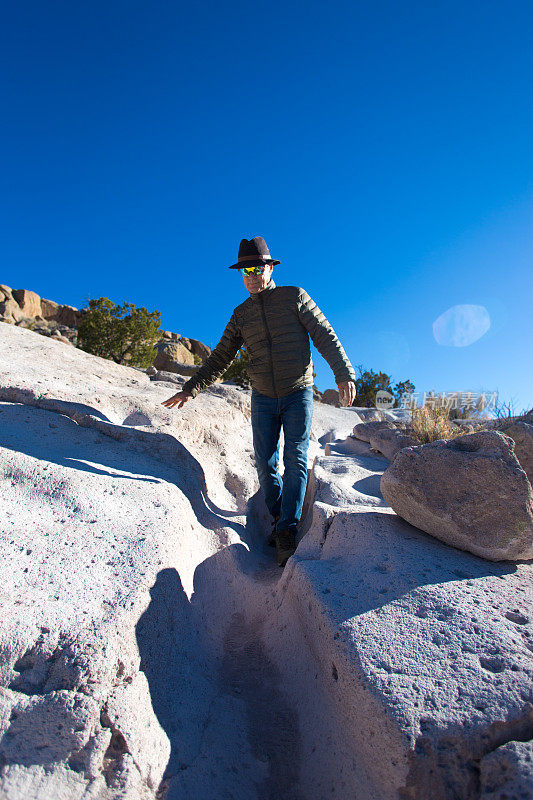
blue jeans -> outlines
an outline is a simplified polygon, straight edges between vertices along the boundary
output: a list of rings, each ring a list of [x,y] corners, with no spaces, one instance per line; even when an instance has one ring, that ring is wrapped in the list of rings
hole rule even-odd
[[[278,399],[267,397],[253,389],[251,399],[251,415],[255,461],[260,484],[269,512],[273,517],[280,516],[277,526],[277,531],[288,530],[296,531],[296,527],[301,515],[307,481],[307,455],[313,412],[313,387],[306,387]],[[279,459],[279,443],[281,426],[284,432],[284,450],[283,455],[284,471],[283,480],[278,471]]]

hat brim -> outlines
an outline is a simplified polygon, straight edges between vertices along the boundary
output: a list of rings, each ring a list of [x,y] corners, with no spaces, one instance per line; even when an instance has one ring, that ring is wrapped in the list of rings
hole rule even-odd
[[[230,266],[229,269],[240,269],[244,267],[252,267],[265,264],[269,264],[273,266],[282,263],[278,260],[270,259],[263,259],[259,258],[256,260],[252,260],[242,261]]]

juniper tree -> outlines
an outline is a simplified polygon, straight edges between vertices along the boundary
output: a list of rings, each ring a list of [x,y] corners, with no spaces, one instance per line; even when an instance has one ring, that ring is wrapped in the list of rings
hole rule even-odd
[[[126,302],[121,306],[116,305],[106,297],[88,300],[88,308],[83,315],[78,326],[78,347],[87,352],[112,360],[116,363],[132,366],[148,367],[152,364],[154,357],[154,345],[160,338],[160,312],[156,310],[150,313],[145,307],[136,308],[134,304]]]

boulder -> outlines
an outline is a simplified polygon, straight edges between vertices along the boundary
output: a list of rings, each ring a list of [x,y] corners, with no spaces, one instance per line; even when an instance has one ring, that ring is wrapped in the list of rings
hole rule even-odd
[[[58,312],[60,307],[58,303],[47,299],[42,298],[41,301],[42,316],[46,319],[56,319]]]
[[[153,365],[158,369],[173,372],[177,372],[179,366],[185,364],[194,365],[194,358],[192,353],[179,341],[171,341],[163,340],[154,345],[157,352]]]
[[[39,295],[32,291],[21,289],[16,289],[12,291],[13,298],[17,301],[25,317],[34,317],[42,314],[41,307],[41,299]]]
[[[47,320],[52,320],[60,324],[66,325],[71,328],[77,328],[81,317],[84,311],[69,305],[62,305],[50,300],[42,299],[41,302],[42,316]]]
[[[377,450],[390,460],[392,460],[398,451],[406,447],[418,445],[418,441],[412,437],[393,427],[392,429],[386,428],[379,430],[370,439],[370,445],[373,450]]]
[[[532,422],[517,421],[508,426],[503,429],[503,433],[513,439],[515,445],[514,450],[516,456],[522,467],[526,473],[531,484],[533,487],[533,419]]]
[[[339,394],[338,390],[332,389],[328,389],[323,393],[321,402],[330,405],[334,406],[338,408],[340,407],[340,401]]]
[[[71,327],[77,327],[81,314],[77,308],[67,305],[60,305],[56,318],[55,318],[58,323]]]
[[[418,444],[417,440],[401,431],[392,421],[386,420],[380,421],[361,422],[354,426],[353,431],[353,435],[357,438],[363,441],[369,442],[371,449],[379,452],[387,458],[391,460],[400,449]]]
[[[6,297],[12,297],[12,291],[11,287],[8,286],[3,284],[0,284],[0,300],[2,299],[1,295],[3,294]]]
[[[211,353],[211,348],[206,345],[200,341],[195,339],[189,339],[190,343],[190,348],[193,354],[199,356],[204,362]]]
[[[195,374],[198,369],[199,369],[200,365],[195,365],[187,364],[176,361],[169,363],[171,364],[165,368],[167,369],[161,371],[157,370],[157,375],[166,374],[173,374],[185,376],[189,377]]]
[[[355,425],[353,429],[353,435],[359,439],[370,443],[372,437],[377,437],[378,432],[389,431],[395,431],[397,430],[393,423],[388,421],[374,421],[368,422],[364,421]]]
[[[514,452],[514,442],[510,437],[495,431],[484,431],[405,448],[399,452],[381,477],[380,486],[384,498],[397,514],[412,525],[449,544],[492,561],[526,559],[533,558],[533,490]]]
[[[10,295],[3,294],[4,299],[0,301],[0,317],[11,324],[14,324],[24,318],[24,314],[16,300]]]
[[[183,337],[179,337],[179,342],[185,347],[194,355],[198,356],[203,362],[210,355],[211,351],[209,347],[198,340],[181,336]]]
[[[533,797],[533,743],[529,741],[510,741],[491,752],[480,760],[480,800],[519,800]]]

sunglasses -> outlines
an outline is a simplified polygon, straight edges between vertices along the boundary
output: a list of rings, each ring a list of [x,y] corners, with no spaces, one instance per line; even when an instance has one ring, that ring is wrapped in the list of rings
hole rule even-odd
[[[240,273],[244,276],[255,275],[262,275],[264,272],[267,265],[258,265],[253,267],[244,267],[239,269]]]

